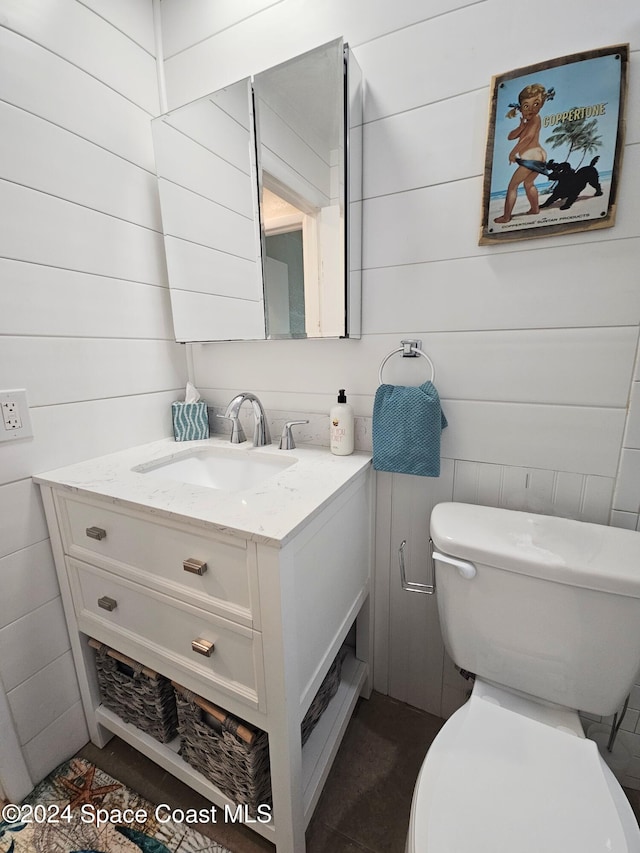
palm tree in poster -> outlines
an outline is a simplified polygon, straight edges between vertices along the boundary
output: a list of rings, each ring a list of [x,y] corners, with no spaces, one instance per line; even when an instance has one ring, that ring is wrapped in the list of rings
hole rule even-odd
[[[598,119],[583,119],[570,121],[566,120],[556,125],[551,135],[545,139],[545,143],[549,144],[554,148],[564,145],[569,145],[569,149],[565,158],[567,162],[574,151],[583,151],[582,157],[576,169],[579,168],[587,154],[595,152],[597,148],[602,147],[602,137],[597,134]]]

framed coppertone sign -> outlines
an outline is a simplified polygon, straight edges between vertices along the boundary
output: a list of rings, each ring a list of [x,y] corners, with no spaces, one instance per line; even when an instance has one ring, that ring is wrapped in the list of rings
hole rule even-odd
[[[485,162],[482,223],[479,243],[483,245],[520,239],[609,227],[614,225],[623,146],[629,45],[622,44],[563,57],[494,76],[492,81],[489,126]]]

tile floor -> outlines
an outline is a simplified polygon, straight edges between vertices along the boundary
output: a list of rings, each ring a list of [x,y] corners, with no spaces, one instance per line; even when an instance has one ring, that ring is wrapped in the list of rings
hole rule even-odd
[[[359,701],[307,832],[307,853],[403,853],[413,789],[421,763],[428,747],[445,721],[375,692],[368,701]],[[207,806],[204,799],[115,737],[103,750],[89,744],[79,753],[153,802],[167,802],[178,808]],[[255,833],[243,827],[216,825],[214,838],[235,853],[273,853],[274,847]],[[634,811],[640,822],[640,791],[626,790]],[[205,835],[207,827],[197,827]]]

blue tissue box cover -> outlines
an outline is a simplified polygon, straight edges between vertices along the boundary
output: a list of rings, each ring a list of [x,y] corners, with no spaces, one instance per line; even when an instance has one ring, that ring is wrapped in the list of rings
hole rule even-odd
[[[176,441],[202,440],[209,437],[209,426],[206,402],[187,403],[181,402],[173,402],[172,408],[174,436]]]

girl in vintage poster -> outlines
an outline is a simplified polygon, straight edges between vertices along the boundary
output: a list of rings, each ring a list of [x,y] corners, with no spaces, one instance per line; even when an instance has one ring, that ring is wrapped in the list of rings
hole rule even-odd
[[[518,159],[533,161],[542,164],[546,162],[546,153],[540,144],[539,136],[541,128],[540,110],[547,100],[552,100],[555,94],[553,89],[547,91],[543,85],[535,83],[525,87],[519,94],[518,105],[513,105],[506,117],[515,117],[518,110],[520,114],[520,124],[507,135],[509,140],[518,140],[509,155],[509,163],[516,163]],[[497,223],[509,223],[517,197],[518,186],[522,183],[530,206],[526,214],[539,214],[538,192],[534,183],[540,172],[519,164],[508,185],[503,215],[493,220]]]
[[[614,220],[620,154],[622,143],[620,128],[623,118],[628,46],[618,45],[551,61],[494,77],[492,92],[492,112],[487,147],[481,244],[500,240],[543,235],[555,231],[579,230],[611,226]]]

